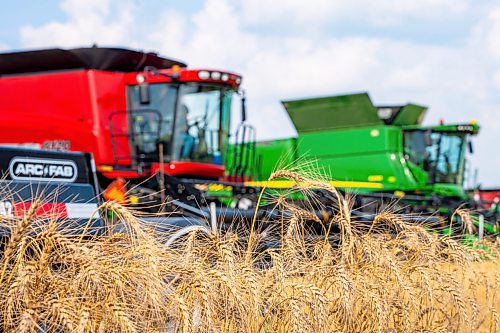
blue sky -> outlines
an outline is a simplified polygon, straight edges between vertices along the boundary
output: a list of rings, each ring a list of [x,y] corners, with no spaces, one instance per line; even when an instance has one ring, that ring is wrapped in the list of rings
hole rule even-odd
[[[103,46],[124,46],[159,52],[163,55],[182,59],[193,67],[222,68],[242,73],[248,97],[250,119],[257,127],[260,139],[290,136],[296,133],[278,102],[284,99],[368,91],[375,104],[395,104],[413,102],[429,106],[426,123],[431,124],[442,118],[447,122],[467,122],[475,118],[483,127],[476,140],[473,167],[479,167],[479,181],[486,186],[500,186],[500,154],[495,154],[493,147],[500,139],[500,2],[487,0],[353,0],[349,1],[331,0],[208,0],[204,1],[132,0],[55,0],[35,1],[4,1],[0,18],[0,50],[9,50],[46,47],[69,47],[90,45],[95,42]]]

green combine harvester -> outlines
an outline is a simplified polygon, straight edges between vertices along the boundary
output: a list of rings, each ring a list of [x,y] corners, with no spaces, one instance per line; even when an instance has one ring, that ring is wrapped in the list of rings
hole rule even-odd
[[[410,213],[433,213],[437,211],[444,215],[451,215],[455,209],[467,202],[469,208],[476,208],[463,187],[467,153],[472,153],[471,137],[479,133],[479,126],[474,122],[452,125],[422,126],[422,121],[427,111],[427,107],[414,104],[392,106],[375,106],[367,93],[286,101],[282,102],[298,133],[297,137],[256,143],[253,164],[248,175],[254,180],[244,183],[250,186],[287,189],[294,185],[291,181],[266,181],[279,165],[291,167],[312,159],[317,161],[318,168],[331,176],[331,183],[339,189],[357,194],[357,205],[364,210],[381,210],[381,202],[393,205],[396,200],[404,211]],[[487,216],[492,224],[485,227],[495,231],[496,216]]]
[[[400,106],[374,106],[367,93],[349,95],[289,101],[282,102],[298,132],[298,137],[258,143],[256,150],[258,179],[265,180],[273,172],[277,162],[289,165],[302,158],[312,158],[317,160],[320,167],[330,171],[336,186],[347,189],[355,189],[359,192],[404,192],[410,194],[430,195],[434,194],[445,197],[464,199],[468,197],[463,188],[463,179],[466,149],[469,145],[469,137],[478,133],[480,127],[475,123],[455,125],[443,125],[428,127],[420,126],[427,109],[423,106],[408,104]]]

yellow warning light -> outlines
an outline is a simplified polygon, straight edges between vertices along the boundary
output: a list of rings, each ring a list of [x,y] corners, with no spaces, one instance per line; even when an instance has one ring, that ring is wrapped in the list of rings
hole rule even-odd
[[[130,195],[129,198],[129,200],[132,205],[140,203],[139,202],[139,197],[134,195]]]
[[[171,68],[172,73],[170,75],[166,75],[169,77],[175,80],[179,78],[180,76],[180,66],[178,65],[173,65]]]
[[[477,123],[477,120],[474,119],[470,121],[469,124],[472,125],[477,125],[478,121]]]
[[[395,192],[394,190],[394,194],[396,197],[400,197],[401,198],[405,196],[405,192],[397,190]]]

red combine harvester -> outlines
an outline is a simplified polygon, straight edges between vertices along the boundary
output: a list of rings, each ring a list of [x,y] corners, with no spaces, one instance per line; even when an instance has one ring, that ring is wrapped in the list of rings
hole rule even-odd
[[[482,203],[485,207],[492,209],[499,209],[500,199],[500,188],[489,188],[481,189],[481,188],[476,190],[471,193],[473,196],[475,201]]]
[[[223,163],[229,140],[231,106],[233,95],[239,94],[240,76],[226,71],[188,69],[184,63],[149,53],[139,52],[125,49],[92,47],[66,50],[51,49],[0,54],[0,107],[3,117],[0,127],[0,145],[27,145],[38,148],[89,152],[93,154],[100,185],[114,199],[120,198],[121,183],[117,185],[116,180],[122,179],[134,184],[131,197],[136,204],[139,200],[152,201],[151,197],[159,192],[171,193],[186,200],[201,200],[194,193],[175,180],[165,183],[165,177],[219,181],[228,174]],[[242,97],[242,110],[244,114],[244,97]]]

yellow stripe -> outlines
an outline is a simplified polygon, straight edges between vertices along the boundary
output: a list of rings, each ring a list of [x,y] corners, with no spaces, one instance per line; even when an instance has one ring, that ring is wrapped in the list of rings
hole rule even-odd
[[[330,181],[329,183],[335,187],[344,188],[367,188],[380,189],[384,187],[382,183],[351,181]],[[254,181],[244,182],[244,186],[264,187],[265,186],[269,188],[289,188],[297,185],[294,181],[284,180],[274,180],[272,181]],[[312,187],[308,184],[304,183],[305,184],[298,184],[301,186],[308,187]]]

